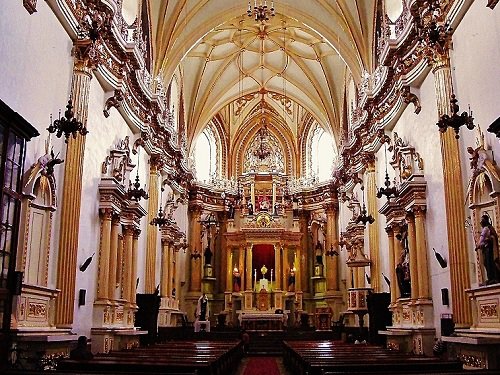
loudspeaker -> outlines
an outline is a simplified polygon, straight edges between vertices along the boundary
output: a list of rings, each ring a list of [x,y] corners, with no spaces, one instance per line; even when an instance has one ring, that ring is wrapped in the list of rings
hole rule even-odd
[[[84,289],[80,289],[79,292],[78,302],[78,306],[82,306],[85,305],[86,295],[86,290]]]
[[[442,304],[446,306],[450,305],[449,304],[449,297],[448,288],[445,288],[441,289]]]
[[[13,274],[12,283],[12,287],[11,292],[12,290],[12,295],[21,295],[22,290],[23,272],[19,271],[14,271]]]

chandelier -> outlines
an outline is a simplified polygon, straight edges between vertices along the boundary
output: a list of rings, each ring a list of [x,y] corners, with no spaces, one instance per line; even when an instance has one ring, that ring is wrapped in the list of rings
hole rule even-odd
[[[267,158],[271,153],[271,152],[268,145],[268,141],[269,131],[268,131],[265,118],[262,118],[261,121],[262,125],[257,134],[258,135],[260,144],[259,145],[254,151],[254,155],[260,159],[261,160],[263,160]]]
[[[131,181],[129,181],[129,189],[127,193],[127,198],[136,202],[140,202],[141,198],[146,200],[150,197],[149,196],[146,191],[142,188],[140,187],[139,174],[139,165],[140,155],[138,155],[137,172],[134,184],[133,185]]]
[[[363,195],[363,204],[362,208],[361,213],[356,219],[356,223],[363,223],[363,226],[366,226],[367,223],[372,224],[376,221],[375,220],[371,214],[367,216],[367,211],[365,203],[364,188],[364,186],[361,186],[361,191]]]
[[[453,93],[451,96],[450,104],[452,115],[445,114],[441,116],[437,124],[440,132],[445,133],[448,127],[453,128],[456,134],[454,138],[459,139],[459,131],[460,127],[465,125],[469,130],[473,130],[475,126],[473,120],[472,113],[469,107],[469,112],[464,111],[462,114],[459,114],[459,108],[458,101]]]
[[[385,187],[381,187],[376,194],[377,198],[381,198],[382,196],[386,196],[387,199],[391,198],[392,196],[397,197],[397,190],[396,186],[391,186],[390,178],[389,177],[387,167],[387,146],[385,143],[385,160],[386,164],[385,177],[385,181],[384,183]]]
[[[248,17],[254,17],[255,21],[265,22],[269,20],[269,17],[275,17],[274,1],[271,1],[271,8],[267,8],[267,0],[261,1],[257,6],[257,0],[254,0],[254,5],[253,9],[252,9],[250,0],[248,3],[248,7],[247,12]]]
[[[74,116],[72,101],[73,100],[69,99],[63,117],[61,119],[61,113],[59,110],[59,119],[52,121],[52,115],[50,115],[50,121],[51,123],[47,129],[51,133],[56,133],[56,135],[59,139],[64,133],[66,143],[68,142],[68,138],[72,135],[75,139],[78,132],[84,137],[88,132],[87,128],[79,121]]]
[[[164,190],[163,186],[161,189],[160,196],[160,205],[157,216],[152,219],[150,223],[150,225],[159,226],[157,227],[162,227],[168,224],[170,220],[166,218],[164,213],[162,209],[162,195]]]

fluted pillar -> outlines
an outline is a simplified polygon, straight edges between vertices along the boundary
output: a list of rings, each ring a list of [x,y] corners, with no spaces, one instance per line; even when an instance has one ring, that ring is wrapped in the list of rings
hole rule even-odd
[[[137,281],[137,266],[138,248],[138,244],[139,236],[141,232],[138,228],[133,231],[132,253],[131,278],[131,284],[130,301],[132,304],[136,304]]]
[[[446,212],[446,219],[450,265],[450,273],[453,317],[456,327],[469,327],[472,322],[472,314],[471,307],[464,290],[471,288],[470,279],[466,233],[464,225],[465,219],[464,193],[462,175],[460,148],[453,129],[449,129],[444,133],[440,133],[443,170],[445,204]],[[434,74],[438,113],[438,117],[446,114],[450,115],[450,102],[453,89],[449,56],[447,50],[441,54],[435,51],[433,58],[432,69]]]
[[[115,292],[117,285],[116,279],[117,275],[117,266],[119,247],[119,219],[117,216],[113,216],[111,226],[110,252],[109,263],[108,287],[109,298],[112,300],[116,299]]]
[[[282,276],[282,284],[284,287],[288,285],[287,283],[288,279],[288,274],[290,273],[292,266],[289,264],[287,254],[288,256],[288,249],[284,247],[281,255],[282,261],[282,271],[283,269]]]
[[[175,248],[173,244],[168,248],[169,256],[168,254],[169,259],[168,268],[167,289],[167,296],[172,297],[172,291],[174,283],[173,280],[175,269]]]
[[[419,292],[420,274],[417,260],[418,254],[425,250],[417,246],[416,235],[415,222],[415,218],[412,214],[408,214],[406,219],[408,223],[408,232],[409,254],[409,260],[411,284],[411,299],[417,299]]]
[[[80,218],[83,166],[85,145],[85,137],[77,134],[77,138],[69,137],[66,151],[64,167],[64,178],[62,186],[61,215],[59,234],[59,246],[56,285],[60,292],[56,300],[55,313],[55,326],[60,327],[72,327],[74,312],[75,288]],[[94,62],[88,55],[88,43],[84,41],[76,41],[73,49],[74,61],[71,89],[71,97],[74,108],[75,117],[86,127],[87,124],[90,84]]]
[[[397,299],[397,281],[395,271],[395,248],[394,244],[395,240],[395,235],[394,231],[391,227],[387,227],[386,230],[388,236],[389,254],[390,282],[391,304],[396,303]]]
[[[123,232],[124,236],[124,248],[123,271],[123,278],[122,282],[123,290],[123,299],[127,302],[131,303],[131,298],[132,288],[131,290],[132,282],[132,275],[133,267],[132,263],[133,251],[133,238],[134,230],[133,226],[126,225]]]
[[[161,274],[160,291],[161,297],[167,297],[168,295],[168,282],[169,276],[168,272],[169,258],[169,244],[167,240],[162,240],[162,249],[161,270]]]
[[[115,285],[120,291],[119,298],[123,298],[124,293],[122,288],[124,280],[124,266],[123,264],[125,256],[125,245],[124,230],[121,237],[118,237],[118,246],[116,274]]]
[[[253,275],[252,264],[252,249],[253,245],[251,244],[247,244],[246,249],[246,273],[245,271],[246,279],[246,290],[252,290],[252,279]]]
[[[371,283],[370,285],[376,293],[381,291],[381,272],[380,268],[379,231],[378,208],[376,196],[377,192],[376,179],[375,164],[374,160],[368,163],[366,171],[367,206],[368,214],[376,218],[375,222],[368,226],[368,237],[369,251],[371,263],[370,265]]]
[[[326,233],[326,250],[329,251],[332,247],[335,251],[338,247],[338,233],[337,222],[338,204],[329,204],[325,207],[326,211],[327,220]],[[335,291],[339,290],[338,263],[338,256],[326,256],[326,285],[328,291]]]
[[[418,299],[430,299],[429,288],[429,270],[427,251],[427,244],[425,230],[425,213],[424,209],[418,208],[414,210],[415,216],[416,246],[418,250],[417,254],[418,274]]]
[[[97,292],[97,298],[100,300],[109,300],[109,270],[110,256],[112,220],[113,213],[112,209],[100,209],[101,223],[101,236],[99,254],[98,279]]]
[[[297,247],[294,252],[294,262],[296,269],[296,281],[295,288],[296,292],[301,291],[302,291],[302,282],[304,271],[303,266],[301,262],[301,248]]]
[[[226,252],[226,283],[225,292],[229,292],[233,291],[232,275],[233,267],[233,256],[232,249],[231,247],[227,247]]]
[[[245,265],[245,255],[246,251],[244,246],[240,246],[238,250],[239,254],[239,266],[238,266],[241,278],[241,290],[244,291],[246,290],[246,286]]]
[[[156,288],[156,262],[157,246],[158,230],[156,226],[147,224],[146,241],[145,275],[145,293],[153,294]],[[149,189],[148,193],[149,197],[148,204],[148,213],[147,222],[150,223],[156,217],[159,207],[158,208],[159,194],[158,195],[159,187],[159,177],[158,168],[159,162],[158,157],[153,156],[150,160],[149,177]]]
[[[282,290],[282,278],[281,259],[280,255],[281,251],[281,246],[280,244],[276,244],[274,245],[275,265],[275,289],[278,290]]]
[[[202,255],[201,242],[201,230],[200,226],[201,212],[201,207],[191,207],[190,212],[190,239],[189,243],[191,255],[196,252]],[[191,264],[190,291],[195,292],[201,292],[201,283],[202,263],[201,258],[195,258],[191,257]]]

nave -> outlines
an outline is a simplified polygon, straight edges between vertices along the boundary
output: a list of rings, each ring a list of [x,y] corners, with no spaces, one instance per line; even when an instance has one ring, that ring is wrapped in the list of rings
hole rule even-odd
[[[407,359],[432,363],[442,357],[467,369],[494,371],[500,369],[500,157],[500,112],[496,93],[500,84],[500,14],[497,0],[208,0],[0,0],[0,343],[0,372],[18,368],[28,371],[67,363],[70,356],[94,357],[95,366],[132,359],[134,355],[152,356],[159,372],[171,361],[184,362],[200,356],[200,370],[238,371],[241,330],[249,332],[251,355],[278,356],[290,371],[323,370],[312,361],[326,350],[332,361],[327,371],[378,371],[387,359],[398,373]],[[351,365],[349,353],[376,346],[373,366]],[[286,343],[307,341],[312,353]],[[192,346],[180,353],[175,351],[190,340]],[[209,347],[195,351],[199,339]],[[129,366],[140,372],[144,361]],[[173,339],[174,349],[161,346]],[[272,331],[276,341],[265,338]]]

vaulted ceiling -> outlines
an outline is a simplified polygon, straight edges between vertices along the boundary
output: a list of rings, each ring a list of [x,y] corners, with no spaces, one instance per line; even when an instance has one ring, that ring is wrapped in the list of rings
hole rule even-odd
[[[377,0],[301,0],[275,1],[276,15],[264,24],[246,16],[247,2],[230,0],[150,0],[156,73],[164,76],[168,83],[178,67],[182,73],[188,141],[192,140],[215,115],[226,119],[227,134],[232,137],[245,122],[245,116],[251,113],[263,98],[276,115],[281,113],[293,134],[299,138],[300,120],[294,113],[309,113],[338,139],[341,122],[346,80],[348,75],[352,75],[355,81],[359,83],[363,74],[373,70],[373,46]],[[295,109],[292,115],[283,108],[284,98],[291,100]],[[246,95],[244,102],[246,109],[242,107],[241,101],[236,100]],[[262,89],[266,90],[264,96],[257,94]]]

